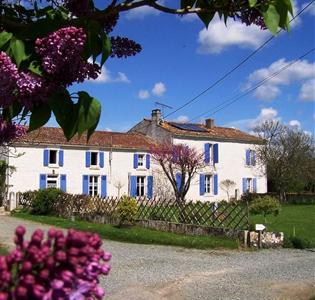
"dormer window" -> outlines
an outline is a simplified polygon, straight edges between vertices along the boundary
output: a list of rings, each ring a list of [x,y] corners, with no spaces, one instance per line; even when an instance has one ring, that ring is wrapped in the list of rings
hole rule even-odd
[[[91,152],[91,166],[97,166],[98,164],[98,152]]]
[[[53,164],[53,165],[57,164],[57,150],[49,150],[49,164]]]

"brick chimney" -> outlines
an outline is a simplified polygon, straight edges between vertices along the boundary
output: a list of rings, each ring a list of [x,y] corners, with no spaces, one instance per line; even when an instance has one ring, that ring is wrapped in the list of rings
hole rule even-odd
[[[214,119],[209,118],[205,120],[205,122],[206,128],[210,129],[214,128],[215,124],[214,126]]]
[[[156,109],[152,110],[151,116],[151,120],[154,122],[156,123],[154,124],[158,124],[160,123],[162,119],[161,110],[159,109]]]

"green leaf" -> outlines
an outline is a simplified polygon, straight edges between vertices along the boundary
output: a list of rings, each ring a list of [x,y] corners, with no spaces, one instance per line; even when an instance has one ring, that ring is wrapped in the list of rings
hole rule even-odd
[[[216,11],[214,9],[208,13],[198,13],[199,18],[202,20],[206,27],[208,27],[209,24],[212,20],[214,16]],[[198,0],[196,3],[196,7],[205,8],[211,9],[213,4],[206,0]]]
[[[109,37],[105,34],[103,34],[102,39],[102,52],[101,65],[102,67],[109,56],[111,52],[111,42]]]
[[[94,131],[98,123],[100,117],[101,109],[101,105],[98,100],[92,97],[87,93],[86,92],[80,91],[79,93],[78,91],[79,100],[77,104],[79,109],[78,110],[78,133],[80,136],[83,132],[92,130],[92,132]]]
[[[32,61],[28,68],[30,71],[40,76],[44,75],[43,74],[40,63],[35,61]]]
[[[28,130],[29,132],[37,129],[45,125],[49,120],[51,116],[51,110],[48,104],[43,104],[43,105],[33,108],[31,113],[29,126]]]
[[[249,0],[249,5],[250,7],[254,7],[256,5],[257,1],[258,0]]]
[[[293,12],[292,5],[290,0],[280,0],[276,2],[275,6],[280,16],[279,25],[279,27],[284,28],[282,29],[288,30],[289,28],[289,11],[293,17]]]
[[[188,7],[193,7],[196,1],[197,0],[181,0],[181,8],[184,9]]]
[[[11,40],[10,47],[11,52],[13,56],[18,67],[20,66],[21,62],[22,62],[28,58],[28,57],[25,52],[25,48],[24,43],[22,40],[19,40],[14,38],[14,39]]]
[[[102,41],[99,34],[103,32],[101,25],[97,22],[93,20],[91,21],[90,21],[85,29],[86,29],[87,36],[87,40],[85,52],[87,53],[87,57],[93,56],[92,57],[94,62],[96,60],[97,56],[101,54],[103,48]]]
[[[0,48],[2,48],[9,40],[10,42],[10,40],[12,37],[13,36],[12,33],[9,33],[5,31],[2,31],[0,34]]]
[[[267,11],[263,12],[262,13],[266,27],[275,35],[277,33],[280,20],[280,16],[276,9],[274,5],[270,4],[268,7]]]

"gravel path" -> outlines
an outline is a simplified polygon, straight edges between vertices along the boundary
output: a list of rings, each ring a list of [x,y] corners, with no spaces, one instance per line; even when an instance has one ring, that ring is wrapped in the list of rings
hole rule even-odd
[[[174,247],[130,244],[104,240],[104,247],[113,254],[112,265],[112,271],[103,283],[107,291],[108,299],[148,300],[167,299],[263,299],[304,299],[309,300],[311,296],[315,296],[315,252],[285,249],[279,250],[247,251],[210,251],[192,250]],[[19,224],[23,224],[29,232],[39,227],[37,223],[9,217],[0,216],[0,243],[10,243],[14,229]],[[43,230],[47,229],[48,225],[40,225]]]

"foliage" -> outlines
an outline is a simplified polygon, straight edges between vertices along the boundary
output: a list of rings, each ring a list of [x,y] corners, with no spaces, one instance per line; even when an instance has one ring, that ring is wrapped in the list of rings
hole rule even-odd
[[[78,230],[94,232],[99,234],[104,239],[112,240],[122,242],[141,244],[166,245],[183,247],[188,248],[202,249],[223,248],[229,248],[234,249],[238,247],[237,242],[234,240],[229,238],[213,236],[192,236],[172,233],[134,226],[131,228],[118,228],[115,226],[107,224],[97,224],[84,221],[69,221],[71,220],[50,216],[36,216],[28,214],[16,213],[14,216],[21,218],[64,228],[73,228]]]
[[[136,199],[127,196],[123,196],[121,201],[119,203],[116,210],[116,214],[119,219],[119,226],[124,225],[133,224],[135,220],[138,210],[138,205]]]
[[[77,134],[81,135],[86,132],[88,138],[92,134],[96,127],[100,118],[101,108],[99,101],[84,91],[80,91],[70,94],[67,89],[73,84],[88,79],[95,79],[100,73],[101,68],[109,57],[126,57],[135,55],[141,51],[141,46],[135,42],[125,37],[110,36],[118,22],[121,13],[142,7],[148,7],[163,12],[177,15],[196,14],[207,27],[216,13],[227,23],[227,19],[238,20],[248,25],[256,24],[263,29],[267,28],[274,34],[278,31],[278,27],[289,30],[288,16],[293,14],[291,0],[206,1],[202,0],[182,0],[179,7],[169,7],[154,0],[139,0],[109,1],[105,8],[97,8],[93,0],[7,1],[0,1],[0,85],[1,93],[0,98],[1,118],[10,125],[16,119],[21,122],[29,117],[29,127],[30,131],[45,125],[53,113],[68,140]],[[5,143],[9,142],[9,135]]]
[[[294,127],[288,126],[272,121],[268,121],[255,128],[255,132],[266,141],[265,144],[259,146],[256,150],[258,162],[262,165],[266,167],[266,172],[268,177],[268,181],[271,182],[276,192],[278,192],[282,200],[285,200],[285,193],[295,191],[301,184],[305,186],[311,182],[314,186],[315,162],[315,147],[314,138],[300,130]]]
[[[53,188],[47,188],[49,189],[45,189],[36,191],[31,203],[31,214],[40,215],[47,215],[52,213],[57,200],[59,196],[64,192],[59,189]]]
[[[272,215],[268,216],[268,230],[275,232],[284,232],[285,244],[286,248],[290,246],[287,242],[290,236],[295,236],[300,238],[309,240],[313,249],[315,246],[315,234],[314,236],[315,228],[314,216],[315,214],[315,205],[297,205],[285,204],[281,206],[281,213],[277,216]],[[250,214],[250,221],[255,224],[264,222],[264,217],[261,215],[256,215]]]
[[[221,189],[222,189],[227,193],[228,201],[230,200],[230,194],[231,190],[233,190],[235,188],[236,184],[235,182],[229,179],[227,179],[220,182],[220,184]]]
[[[249,209],[252,214],[262,214],[266,221],[266,216],[271,214],[275,216],[279,214],[281,207],[279,201],[275,198],[268,196],[263,196],[265,197],[261,197],[257,198],[250,204]]]
[[[111,254],[101,249],[102,242],[99,236],[95,234],[77,231],[70,229],[66,235],[60,230],[50,229],[45,240],[43,231],[39,229],[34,232],[30,241],[24,241],[24,236],[26,231],[23,226],[17,226],[15,233],[15,241],[16,248],[6,256],[0,256],[0,299],[7,299],[102,299],[104,295],[104,290],[98,285],[101,275],[108,275],[111,266],[106,263],[111,259]]]
[[[176,200],[179,202],[184,202],[187,193],[190,187],[191,181],[195,174],[205,165],[203,153],[199,153],[195,149],[183,144],[179,144],[175,145],[165,143],[161,145],[156,146],[151,149],[151,154],[153,159],[156,163],[160,165],[164,173],[171,184],[175,194]]]
[[[290,236],[287,238],[285,238],[285,246],[288,248],[305,249],[312,247],[310,242],[307,238],[303,238],[295,236]]]

